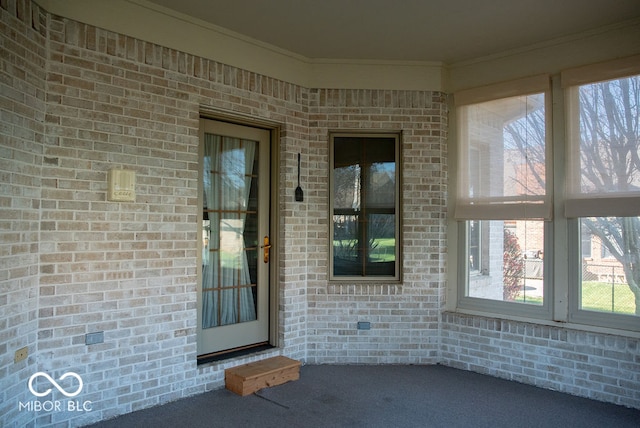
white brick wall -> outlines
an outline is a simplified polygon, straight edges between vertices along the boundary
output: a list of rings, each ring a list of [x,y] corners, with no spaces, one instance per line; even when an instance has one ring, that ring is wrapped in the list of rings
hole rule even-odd
[[[259,358],[255,357],[196,367],[196,246],[198,118],[201,112],[224,111],[282,124],[277,175],[279,186],[278,274],[280,283],[279,338],[284,354],[313,363],[443,363],[479,371],[491,366],[490,374],[545,386],[595,398],[638,407],[638,341],[557,329],[537,338],[540,327],[504,322],[502,331],[468,326],[489,321],[443,313],[446,270],[447,110],[443,93],[410,91],[308,89],[47,14],[26,0],[0,1],[1,68],[0,73],[0,172],[3,192],[0,196],[0,420],[3,426],[77,426],[223,386],[224,368]],[[328,131],[333,129],[402,131],[403,139],[403,280],[401,284],[329,284],[328,279]],[[17,411],[17,400],[28,400],[27,378],[39,369],[56,377],[69,370],[78,372],[86,383],[81,398],[93,402],[93,411],[82,414]],[[113,166],[131,168],[137,172],[136,203],[106,202],[106,173]],[[297,184],[296,161],[300,151],[305,202],[294,203],[293,193]],[[85,346],[85,333],[104,331],[104,343]],[[14,351],[28,345],[30,358],[14,364]],[[562,378],[566,359],[573,362],[574,381]],[[356,330],[357,321],[371,321],[371,331]]]
[[[12,243],[3,254],[2,300],[12,312],[3,311],[2,360],[3,425],[79,425],[223,386],[223,368],[258,358],[254,357],[201,367],[196,367],[195,312],[198,118],[201,111],[222,109],[283,124],[280,177],[283,194],[292,193],[297,151],[305,149],[307,128],[307,90],[299,87],[53,16],[48,20],[49,58],[45,80],[45,39],[40,35],[38,73],[23,79],[41,84],[37,91],[18,80],[26,51],[17,45],[5,72],[11,84],[25,93],[3,86],[2,118],[10,125],[2,127],[3,173],[11,185],[3,195],[2,216],[25,219],[19,222],[4,223],[3,242]],[[280,246],[297,250],[281,254],[281,342],[289,356],[304,358],[306,299],[304,293],[305,269],[290,270],[305,247],[305,229],[290,229],[289,224],[307,221],[297,206],[285,201],[281,206]],[[94,402],[92,412],[86,414],[17,411],[16,397],[30,398],[26,387],[29,376],[37,370],[49,372],[54,378],[70,370],[82,375],[85,385],[81,399]],[[113,167],[125,167],[137,171],[137,198],[135,203],[106,202],[106,172]],[[38,35],[18,18],[29,1],[1,5],[3,46],[13,46]],[[30,101],[26,93],[38,93],[40,110],[28,110],[12,100],[13,95]],[[13,351],[28,344],[32,355],[25,363],[13,364]],[[103,330],[105,343],[86,346],[85,334]],[[33,118],[26,126],[22,115]]]
[[[33,414],[17,412],[17,400],[28,400],[30,395],[24,382],[36,369],[38,330],[38,288],[39,214],[41,199],[41,182],[42,146],[44,134],[45,96],[45,44],[43,18],[38,8],[32,9],[30,2],[2,2],[0,9],[0,33],[3,41],[0,45],[0,408],[0,426],[28,426],[33,420]],[[29,355],[25,360],[14,363],[15,351],[27,346]]]
[[[640,409],[640,339],[512,321],[445,313],[442,321],[441,354],[443,364],[585,397]]]
[[[368,364],[395,363],[437,363],[438,319],[443,303],[446,248],[445,235],[445,201],[443,196],[447,180],[446,151],[447,110],[444,96],[438,93],[409,91],[362,90],[339,90],[321,89],[311,91],[310,126],[312,130],[309,159],[312,167],[308,174],[315,178],[309,185],[318,195],[308,206],[307,217],[320,219],[317,223],[308,225],[307,271],[308,275],[308,361],[314,363],[364,363]],[[328,282],[329,239],[328,234],[328,212],[329,130],[402,131],[402,196],[403,280],[401,284],[332,284]],[[371,330],[357,330],[357,321],[370,321]]]
[[[43,175],[49,177],[44,187],[42,216],[47,230],[42,232],[41,264],[47,267],[39,282],[48,293],[40,298],[40,330],[50,332],[48,338],[38,341],[41,368],[50,371],[73,366],[86,380],[87,398],[96,403],[93,412],[69,422],[73,425],[147,407],[223,385],[223,368],[258,357],[200,367],[196,367],[196,294],[198,122],[200,112],[221,109],[283,124],[282,165],[287,173],[280,177],[286,194],[295,172],[286,166],[296,163],[290,152],[303,148],[307,124],[302,112],[306,90],[278,81],[67,20],[51,20],[51,58],[48,93],[47,140]],[[283,253],[280,262],[283,267],[281,299],[283,310],[280,337],[288,355],[303,358],[305,297],[299,290],[304,286],[304,271],[287,272],[301,250]],[[136,203],[105,202],[106,171],[115,166],[137,171]],[[299,213],[287,202],[282,207],[281,248],[304,248],[304,230],[288,230],[289,219]],[[84,335],[93,331],[104,331],[104,344],[84,346]],[[37,423],[46,425],[48,416],[42,416]]]

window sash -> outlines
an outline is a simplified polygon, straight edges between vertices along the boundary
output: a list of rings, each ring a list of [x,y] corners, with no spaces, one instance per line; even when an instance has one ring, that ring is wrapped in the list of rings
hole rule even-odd
[[[568,270],[568,279],[570,285],[568,299],[569,307],[567,320],[578,324],[633,331],[639,331],[637,315],[606,312],[601,312],[587,309],[583,309],[581,304],[583,280],[582,268],[583,266],[583,255],[581,249],[582,245],[569,245],[568,256],[570,266],[575,267]],[[569,242],[582,243],[582,233],[580,223],[580,218],[568,220],[568,232]]]
[[[565,215],[568,219],[569,243],[583,243],[581,220],[587,217],[637,217],[640,212],[640,176],[637,170],[632,172],[635,188],[624,186],[630,182],[629,178],[623,179],[621,183],[612,182],[604,189],[596,190],[597,185],[583,186],[583,167],[581,163],[586,151],[582,144],[581,123],[580,88],[592,86],[595,92],[599,83],[608,82],[640,75],[640,54],[636,56],[564,71],[561,75],[565,106],[565,121],[567,133],[566,148],[566,186]],[[568,320],[579,324],[634,331],[638,331],[638,315],[601,311],[582,307],[585,289],[583,273],[585,252],[581,251],[582,245],[569,245],[568,254],[570,268],[568,272],[569,296]],[[598,177],[609,177],[601,170],[592,178],[594,183]],[[595,102],[590,105],[605,109],[603,105]],[[605,153],[617,143],[613,143],[606,147]],[[604,155],[597,158],[602,161],[607,158]],[[640,78],[634,77],[635,81],[640,83]],[[598,145],[592,145],[591,150],[596,149]],[[634,148],[630,147],[630,153],[634,153]],[[621,190],[616,191],[615,183]],[[615,298],[611,295],[612,305]],[[637,144],[635,150],[640,148]]]
[[[457,298],[457,308],[466,310],[505,315],[515,317],[529,317],[535,319],[552,319],[552,307],[551,303],[553,291],[550,282],[552,267],[552,260],[546,256],[543,268],[544,285],[543,292],[543,303],[539,305],[520,302],[506,301],[469,296],[469,278],[478,274],[470,270],[468,261],[470,253],[467,245],[469,229],[469,221],[458,221],[458,265],[457,275],[458,279]],[[552,238],[552,222],[544,222],[544,251],[549,248]],[[483,264],[488,263],[484,260]]]

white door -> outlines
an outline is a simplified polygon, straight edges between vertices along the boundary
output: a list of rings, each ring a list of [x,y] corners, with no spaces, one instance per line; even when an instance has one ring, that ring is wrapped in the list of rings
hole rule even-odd
[[[201,149],[201,204],[200,227],[202,235],[200,271],[198,289],[198,356],[206,355],[267,342],[269,338],[269,268],[270,244],[269,240],[270,154],[270,131],[263,129],[203,119],[201,123],[200,141]]]

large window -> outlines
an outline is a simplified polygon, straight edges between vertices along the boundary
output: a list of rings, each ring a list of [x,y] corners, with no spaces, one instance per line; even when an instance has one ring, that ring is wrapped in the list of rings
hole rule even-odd
[[[566,89],[568,132],[568,162],[566,216],[572,220],[569,227],[580,229],[575,234],[592,237],[589,241],[582,239],[579,253],[572,257],[579,266],[573,279],[574,291],[570,315],[573,320],[617,327],[638,327],[640,323],[640,113],[640,75],[572,85],[570,79]]]
[[[640,56],[609,63],[568,70],[553,80],[553,91],[544,88],[552,86],[548,78],[531,78],[456,94],[457,141],[456,202],[454,215],[458,225],[456,307],[461,310],[481,311],[498,315],[521,316],[594,326],[640,331]],[[552,116],[555,130],[550,133]]]
[[[525,91],[513,97],[511,90],[504,92],[510,96],[486,100],[486,94],[469,92],[455,98],[458,105],[458,180],[455,216],[460,222],[462,241],[460,254],[465,263],[459,263],[461,279],[460,305],[478,308],[494,308],[513,313],[520,313],[524,310],[537,312],[548,311],[549,306],[546,301],[544,272],[545,220],[549,220],[551,216],[547,120],[547,92],[549,88],[549,77],[542,76],[525,82]]]
[[[399,266],[399,186],[397,162],[399,155],[399,136],[395,134],[332,134],[331,139],[331,237],[331,279],[338,280],[352,279],[383,280],[400,280]]]

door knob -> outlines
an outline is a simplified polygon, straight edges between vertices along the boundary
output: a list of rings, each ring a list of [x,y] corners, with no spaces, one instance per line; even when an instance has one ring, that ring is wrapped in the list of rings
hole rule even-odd
[[[264,263],[268,263],[269,261],[270,248],[272,247],[269,240],[269,236],[265,235],[263,241],[263,246],[260,247],[263,248],[264,252]]]

